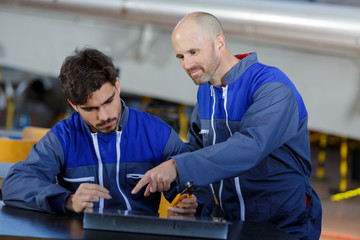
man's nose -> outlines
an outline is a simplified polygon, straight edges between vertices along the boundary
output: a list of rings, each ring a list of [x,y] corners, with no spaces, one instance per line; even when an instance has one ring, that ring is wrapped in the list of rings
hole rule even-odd
[[[98,116],[99,120],[105,121],[108,120],[109,116],[109,115],[105,108],[104,107],[100,107],[98,111]]]
[[[184,67],[184,69],[187,70],[191,69],[193,66],[194,65],[192,60],[190,58],[186,57],[184,57],[184,63],[183,61]]]

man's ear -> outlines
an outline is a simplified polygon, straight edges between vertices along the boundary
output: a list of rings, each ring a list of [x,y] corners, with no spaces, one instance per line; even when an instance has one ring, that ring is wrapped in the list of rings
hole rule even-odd
[[[77,106],[72,103],[68,98],[67,100],[71,106],[72,106],[75,111],[79,111],[77,109]]]
[[[225,36],[223,34],[219,34],[218,36],[217,34],[216,41],[216,46],[217,48],[222,50],[225,49],[226,44],[225,43]]]
[[[120,81],[118,77],[116,79],[115,86],[119,93],[120,93]]]

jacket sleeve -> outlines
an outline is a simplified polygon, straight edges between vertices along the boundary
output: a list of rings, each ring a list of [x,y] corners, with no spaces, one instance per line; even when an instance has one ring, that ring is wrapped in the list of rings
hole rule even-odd
[[[2,184],[2,191],[4,203],[8,205],[34,210],[49,212],[65,211],[64,206],[65,199],[70,193],[69,191],[57,184],[57,176],[61,171],[61,165],[64,161],[64,155],[62,147],[58,139],[54,133],[49,131],[38,143],[34,145],[25,161],[18,162],[10,169],[8,174]]]
[[[178,169],[179,179],[181,183],[192,180],[199,185],[205,185],[218,180],[231,177],[235,177],[257,165],[265,157],[297,134],[299,123],[299,116],[298,107],[295,95],[289,87],[284,84],[277,82],[271,82],[263,85],[254,93],[253,102],[244,115],[240,123],[240,129],[225,141],[190,153],[185,153],[174,157]]]
[[[172,128],[169,136],[168,139],[168,140],[163,151],[163,161],[165,161],[169,159],[173,156],[180,154],[180,153],[189,152],[189,150],[185,144],[178,135]]]
[[[185,152],[189,152],[189,151],[185,144],[180,138],[176,132],[171,128],[170,134],[168,138],[168,140],[163,151],[163,161],[167,161],[175,155],[180,154]],[[169,191],[164,192],[165,195],[164,195],[166,199],[170,201],[175,197],[178,192],[180,192],[179,186],[177,182],[173,182]]]
[[[195,215],[206,216],[210,216],[210,210],[213,205],[212,197],[211,192],[208,186],[204,187],[196,187],[193,193],[197,197],[198,201],[198,207]],[[189,152],[189,150],[184,143],[180,138],[176,132],[172,129],[171,133],[170,133],[168,142],[165,147],[163,157],[164,155],[164,162],[175,155],[186,152]],[[165,198],[170,202],[173,200],[177,193],[181,192],[185,187],[184,185],[179,185],[179,182],[173,182],[169,191],[165,192]]]

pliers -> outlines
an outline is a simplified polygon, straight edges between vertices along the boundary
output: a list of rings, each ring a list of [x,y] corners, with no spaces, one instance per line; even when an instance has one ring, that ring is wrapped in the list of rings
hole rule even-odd
[[[188,194],[187,198],[190,198],[192,193],[193,192],[195,187],[192,181],[190,184],[190,182],[186,182],[185,187],[186,185],[186,188],[174,198],[170,205],[172,207],[173,207],[178,203],[180,199],[183,194]]]

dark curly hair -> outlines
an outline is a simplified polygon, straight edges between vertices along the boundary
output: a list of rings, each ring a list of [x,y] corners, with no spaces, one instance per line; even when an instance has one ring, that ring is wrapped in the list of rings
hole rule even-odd
[[[89,48],[85,48],[81,50],[75,50],[75,54],[66,58],[64,61],[60,71],[59,78],[62,85],[62,90],[67,98],[75,105],[84,105],[92,95],[92,93],[101,88],[103,84],[108,83],[115,85],[118,74],[110,58],[98,50]]]

